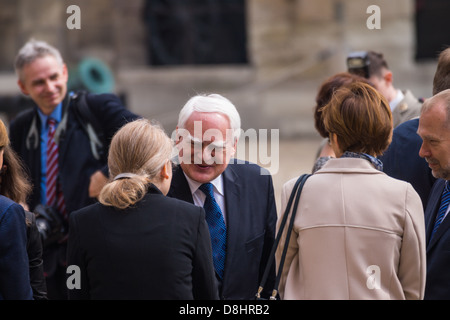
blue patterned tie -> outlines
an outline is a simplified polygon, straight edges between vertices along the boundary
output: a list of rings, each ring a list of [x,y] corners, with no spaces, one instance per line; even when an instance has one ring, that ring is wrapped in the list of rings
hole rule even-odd
[[[441,198],[441,202],[439,210],[436,219],[435,223],[430,239],[431,240],[434,234],[443,220],[449,204],[450,202],[450,193],[449,184],[446,180],[444,189]]]
[[[200,186],[199,188],[206,196],[204,207],[206,214],[206,220],[208,224],[211,238],[212,249],[213,255],[213,260],[215,269],[222,280],[223,278],[224,266],[225,262],[226,244],[226,228],[223,216],[220,208],[214,197],[213,190],[213,186],[211,183],[207,183]]]

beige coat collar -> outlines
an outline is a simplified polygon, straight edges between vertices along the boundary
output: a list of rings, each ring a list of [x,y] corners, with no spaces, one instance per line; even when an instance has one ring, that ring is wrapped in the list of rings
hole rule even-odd
[[[384,174],[384,173],[374,168],[374,166],[368,161],[364,159],[354,158],[332,158],[326,162],[322,168],[314,174],[331,173],[356,173],[379,174]]]

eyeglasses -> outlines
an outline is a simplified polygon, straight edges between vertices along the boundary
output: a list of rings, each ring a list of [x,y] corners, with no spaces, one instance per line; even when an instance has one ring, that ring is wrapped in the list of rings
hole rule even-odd
[[[364,77],[368,79],[370,77],[369,70],[370,61],[368,57],[368,53],[365,51],[359,51],[357,52],[353,52],[348,55],[347,60],[347,64],[348,72],[354,74]]]

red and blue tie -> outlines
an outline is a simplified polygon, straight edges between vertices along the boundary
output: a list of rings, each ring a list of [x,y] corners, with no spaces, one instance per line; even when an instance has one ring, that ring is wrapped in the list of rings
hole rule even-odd
[[[65,204],[61,189],[58,185],[58,146],[55,141],[54,137],[56,129],[56,121],[50,117],[48,120],[48,130],[47,151],[46,170],[47,168],[46,177],[46,193],[47,205],[54,207],[62,214],[65,215]]]

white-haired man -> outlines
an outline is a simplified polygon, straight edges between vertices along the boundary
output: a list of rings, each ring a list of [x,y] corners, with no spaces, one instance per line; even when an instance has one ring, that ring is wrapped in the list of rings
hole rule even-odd
[[[240,132],[240,117],[235,107],[229,100],[217,94],[195,96],[188,101],[180,112],[177,130],[177,142],[180,165],[175,168],[169,195],[204,207],[210,231],[213,251],[213,257],[219,289],[220,299],[254,299],[274,241],[277,216],[272,179],[269,173],[256,164],[234,159]],[[273,283],[276,269],[272,269],[269,282]]]

